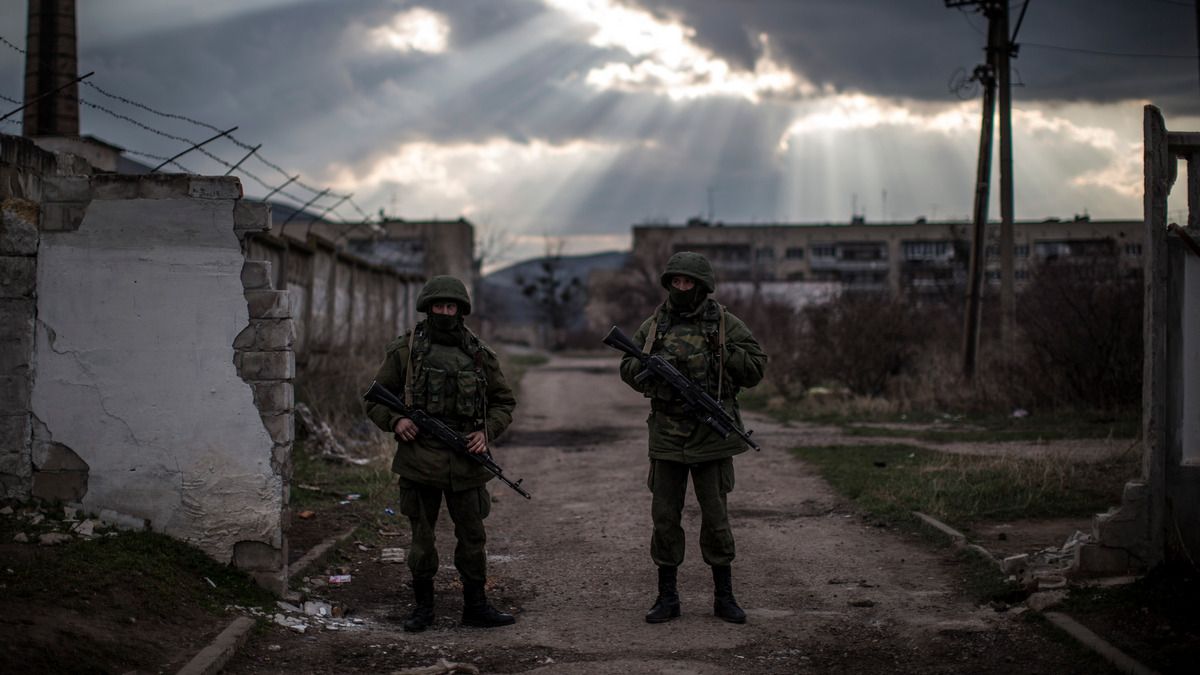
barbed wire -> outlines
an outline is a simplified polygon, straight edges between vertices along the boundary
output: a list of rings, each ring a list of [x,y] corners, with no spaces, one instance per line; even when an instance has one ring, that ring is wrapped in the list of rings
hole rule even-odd
[[[373,218],[348,194],[339,194],[328,188],[320,188],[300,180],[300,176],[291,174],[281,166],[261,154],[261,145],[252,145],[228,133],[225,137],[236,146],[249,151],[236,165],[203,147],[192,147],[188,152],[197,152],[232,172],[237,171],[266,189],[270,196],[277,195],[297,204],[306,204],[297,211],[311,206],[324,209],[315,220],[332,223],[324,218],[330,214],[337,215],[343,204],[348,204],[362,219],[361,223],[340,216],[342,226],[349,226],[349,230],[342,230],[339,236],[369,223]],[[222,132],[219,127],[187,115],[164,111],[111,91],[93,82],[83,80],[82,84],[108,99],[163,118],[191,124],[211,131]],[[185,136],[165,131],[104,105],[79,97],[78,103],[130,124],[144,131],[172,141],[197,146],[196,142]],[[251,156],[286,179],[284,183],[274,185],[243,165]],[[169,163],[188,173],[197,173],[177,162],[156,154],[121,148],[130,154]],[[315,196],[309,200],[283,190],[286,186],[293,184]],[[0,34],[0,43],[23,55],[26,51]],[[20,100],[0,95],[3,100],[20,105]],[[326,208],[319,205],[322,200],[335,200],[332,205]],[[15,120],[3,120],[10,123],[21,124]]]
[[[0,36],[0,42],[14,50],[22,54],[27,54],[26,50],[16,45],[8,40],[2,36]]]
[[[161,117],[182,121],[216,132],[223,131],[219,127],[185,115],[158,110],[150,106],[111,92],[93,83],[84,83],[102,95]],[[293,178],[286,169],[264,157],[257,149],[261,146],[254,146],[232,135],[226,136],[231,142],[245,150],[252,151],[253,157],[285,178]],[[296,185],[314,194],[325,192],[325,190],[310,185],[302,181],[296,180]],[[339,198],[344,196],[330,192],[328,196]]]

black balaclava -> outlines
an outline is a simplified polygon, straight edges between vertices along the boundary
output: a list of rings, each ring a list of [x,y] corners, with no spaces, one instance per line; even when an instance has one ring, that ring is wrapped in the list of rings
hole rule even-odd
[[[669,290],[669,298],[671,307],[680,313],[689,313],[698,308],[700,304],[705,298],[707,294],[702,286],[698,282],[690,289],[685,291],[672,287]]]
[[[446,345],[459,345],[462,340],[463,316],[458,314],[452,315],[439,314],[431,312],[428,313],[427,320],[431,339],[434,343]]]

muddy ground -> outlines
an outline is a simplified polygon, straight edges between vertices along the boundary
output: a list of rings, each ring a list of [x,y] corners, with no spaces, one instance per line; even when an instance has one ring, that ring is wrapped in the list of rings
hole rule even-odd
[[[490,596],[494,604],[517,615],[516,626],[488,630],[459,628],[460,590],[451,562],[453,534],[444,512],[438,535],[443,564],[436,582],[438,623],[419,635],[405,633],[387,614],[408,608],[407,568],[380,560],[380,546],[407,548],[406,528],[378,544],[348,545],[311,576],[347,571],[351,584],[310,588],[311,595],[347,609],[347,620],[336,632],[313,625],[303,635],[277,625],[258,630],[225,671],[235,673],[387,672],[433,664],[439,659],[474,664],[483,672],[591,673],[791,673],[814,672],[899,673],[1014,673],[1107,672],[1106,666],[1029,613],[978,605],[963,591],[968,566],[958,556],[909,534],[874,526],[857,517],[808,466],[789,455],[788,448],[831,435],[802,426],[786,427],[754,415],[749,418],[763,452],[742,454],[736,461],[736,487],[728,499],[739,554],[734,565],[735,593],[750,618],[746,625],[730,625],[712,617],[711,578],[698,550],[699,512],[692,502],[684,512],[689,556],[679,574],[684,616],[667,624],[650,626],[641,619],[655,597],[655,571],[648,554],[650,531],[645,425],[648,403],[618,381],[614,359],[557,358],[526,373],[515,424],[495,453],[509,476],[524,478],[532,502],[493,482],[494,507],[488,520]],[[1060,543],[1076,523],[1064,521],[1061,532],[1040,532],[1049,543]],[[330,535],[347,523],[331,516]],[[1020,540],[1016,530],[1004,540],[1012,547]]]

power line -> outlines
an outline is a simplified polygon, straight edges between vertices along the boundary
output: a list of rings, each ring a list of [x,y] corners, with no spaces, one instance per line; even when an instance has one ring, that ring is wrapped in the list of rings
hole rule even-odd
[[[1021,46],[1080,53],[1095,55],[1118,57],[1139,58],[1184,59],[1196,59],[1197,57],[1193,55],[1171,54],[1132,53],[1126,52],[1113,52],[1081,48],[1066,47],[1041,43],[1029,42],[1022,42]]]
[[[249,152],[236,163],[230,163],[202,147],[192,139],[158,129],[130,116],[94,102],[78,98],[79,103],[131,124],[143,130],[170,140],[188,144],[192,149],[228,169],[227,175],[236,170],[258,183],[272,195],[278,195],[298,204],[306,204],[305,208],[327,197],[337,200],[322,213],[322,217],[334,212],[346,202],[362,217],[364,223],[372,219],[350,194],[343,195],[333,192],[332,188],[319,188],[299,180],[299,175],[292,176],[284,168],[265,157],[259,151],[263,144],[251,145],[229,134],[223,134],[230,142]],[[223,132],[219,127],[186,115],[162,111],[140,102],[110,91],[94,83],[83,81],[85,85],[107,98],[164,118],[188,123],[219,133]],[[242,165],[252,157],[289,180],[280,185],[274,186]],[[311,199],[306,200],[281,189],[292,182],[297,186],[315,196]],[[0,43],[21,54],[27,54],[26,50],[0,35]],[[163,156],[131,150],[125,150],[131,154],[164,161]],[[0,95],[3,100],[19,105],[21,101]],[[176,162],[168,161],[188,173],[195,173]],[[4,119],[6,123],[20,123]]]

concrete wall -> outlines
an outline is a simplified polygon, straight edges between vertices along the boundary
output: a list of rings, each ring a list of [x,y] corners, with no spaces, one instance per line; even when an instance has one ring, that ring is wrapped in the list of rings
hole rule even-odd
[[[346,351],[358,346],[389,340],[415,324],[415,308],[412,300],[424,281],[422,275],[405,273],[338,250],[333,243],[317,235],[310,234],[305,242],[264,233],[248,237],[247,258],[271,261],[275,287],[288,293],[289,306],[296,323],[296,354],[301,363],[314,354]]]
[[[1200,415],[1200,235],[1200,141],[1195,133],[1169,133],[1158,109],[1147,105],[1144,112],[1144,196],[1145,306],[1142,433],[1143,443],[1142,476],[1126,484],[1120,505],[1095,518],[1092,542],[1080,548],[1072,566],[1081,575],[1100,575],[1147,569],[1166,562],[1192,566],[1200,557],[1200,442],[1195,433]],[[1174,186],[1186,189],[1189,212],[1186,227],[1168,222],[1168,198]],[[1187,162],[1186,177],[1178,171],[1179,159]]]
[[[245,568],[267,587],[282,591],[286,580],[287,477],[290,472],[294,328],[287,293],[272,288],[270,265],[244,259],[241,237],[270,226],[266,206],[243,202],[238,179],[169,175],[124,176],[81,172],[71,158],[30,150],[27,141],[6,136],[0,172],[4,220],[0,240],[1,340],[17,348],[4,358],[5,393],[0,404],[0,483],[4,496],[77,502],[90,512],[117,514],[198,546],[218,560]]]

